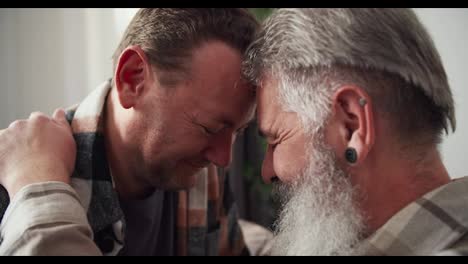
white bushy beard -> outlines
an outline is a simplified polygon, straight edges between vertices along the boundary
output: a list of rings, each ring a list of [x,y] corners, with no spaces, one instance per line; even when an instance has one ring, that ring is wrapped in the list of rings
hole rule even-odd
[[[361,254],[352,246],[356,246],[360,239],[364,226],[364,222],[355,202],[355,192],[345,172],[339,168],[332,151],[323,145],[323,134],[319,133],[309,149],[309,165],[293,184],[280,184],[275,187],[277,194],[281,198],[282,209],[276,225],[275,237],[271,253],[275,255],[352,255]]]

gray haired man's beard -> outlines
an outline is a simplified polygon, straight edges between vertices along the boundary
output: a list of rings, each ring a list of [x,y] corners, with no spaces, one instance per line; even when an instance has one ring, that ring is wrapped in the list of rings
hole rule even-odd
[[[333,153],[321,144],[315,144],[312,148],[309,165],[293,184],[275,186],[277,194],[281,196],[282,204],[280,216],[276,224],[275,238],[271,253],[275,255],[350,255],[359,254],[354,248],[359,241],[364,226],[363,219],[354,202],[354,191],[346,175],[336,164]]]

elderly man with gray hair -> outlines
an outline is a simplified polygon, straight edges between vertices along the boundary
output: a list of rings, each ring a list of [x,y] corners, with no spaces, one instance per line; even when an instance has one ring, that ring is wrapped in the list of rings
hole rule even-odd
[[[244,71],[257,85],[257,108],[259,128],[269,143],[263,166],[262,176],[266,182],[274,182],[282,199],[282,208],[271,253],[277,255],[350,255],[354,254],[377,255],[397,255],[468,254],[468,178],[451,179],[443,163],[437,148],[443,133],[455,128],[454,103],[442,63],[431,39],[413,11],[406,9],[282,9],[275,12],[266,22],[248,51]]]

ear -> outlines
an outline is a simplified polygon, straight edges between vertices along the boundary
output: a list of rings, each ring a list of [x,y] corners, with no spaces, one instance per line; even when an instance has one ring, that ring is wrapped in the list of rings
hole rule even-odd
[[[375,138],[375,126],[373,116],[372,101],[368,94],[362,89],[356,86],[343,86],[336,91],[333,97],[334,122],[336,123],[338,134],[338,152],[339,150],[338,156],[340,160],[343,160],[344,164],[358,165],[364,161],[373,146]],[[353,163],[348,162],[344,155],[347,148],[355,148],[357,155],[357,160]]]
[[[120,103],[123,108],[127,109],[134,106],[145,89],[145,84],[152,78],[151,67],[143,50],[138,46],[130,46],[122,52],[119,58],[115,74],[115,83]]]

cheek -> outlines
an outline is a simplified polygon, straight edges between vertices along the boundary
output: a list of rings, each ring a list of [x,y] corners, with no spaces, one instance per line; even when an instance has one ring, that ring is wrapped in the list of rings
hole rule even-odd
[[[167,133],[161,145],[162,147],[155,148],[155,151],[164,153],[165,158],[177,160],[190,159],[200,159],[203,151],[205,149],[209,146],[205,136],[204,136],[199,133],[194,133],[187,131],[179,131],[181,130],[171,133]]]

